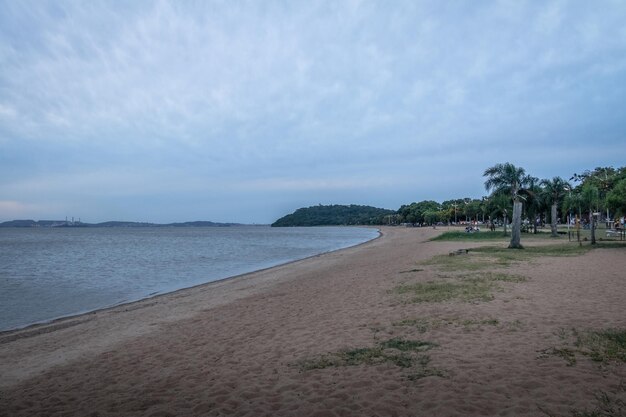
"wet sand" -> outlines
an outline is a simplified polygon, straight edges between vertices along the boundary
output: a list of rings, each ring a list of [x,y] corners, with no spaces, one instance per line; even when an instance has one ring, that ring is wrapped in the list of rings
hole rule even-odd
[[[447,279],[435,268],[418,264],[436,255],[480,244],[460,242],[427,242],[439,229],[383,228],[384,236],[366,244],[231,279],[14,332],[0,334],[0,416],[466,416],[495,415],[510,416],[571,415],[569,410],[590,408],[598,391],[615,392],[626,378],[624,363],[600,364],[579,353],[573,366],[552,350],[563,347],[570,329],[626,328],[624,249],[599,249],[577,257],[543,258],[509,268],[506,272],[528,278],[523,282],[503,282],[491,301],[410,303],[393,291],[398,285]],[[306,369],[302,365],[349,349],[378,347],[383,341],[397,339],[427,341],[437,345],[421,355],[430,360],[416,368],[387,362]]]

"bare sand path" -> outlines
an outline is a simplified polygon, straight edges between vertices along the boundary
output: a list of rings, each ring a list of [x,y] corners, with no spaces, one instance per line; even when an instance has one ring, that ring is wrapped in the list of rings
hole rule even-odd
[[[601,249],[574,258],[541,258],[534,263],[515,266],[509,272],[529,277],[526,282],[504,283],[491,301],[475,302],[404,303],[392,290],[400,284],[441,279],[433,268],[418,266],[418,262],[455,249],[477,245],[459,242],[425,242],[440,231],[429,229],[384,228],[384,237],[360,246],[327,254],[256,273],[54,323],[0,335],[0,416],[406,416],[569,415],[572,408],[582,409],[591,404],[597,391],[615,392],[626,377],[624,363],[597,364],[581,354],[573,367],[549,349],[564,346],[569,329],[626,328],[626,282],[624,249]],[[326,354],[354,348],[369,348],[399,338],[437,343],[427,354],[430,360],[417,377],[413,369],[389,362],[306,370],[301,365]]]

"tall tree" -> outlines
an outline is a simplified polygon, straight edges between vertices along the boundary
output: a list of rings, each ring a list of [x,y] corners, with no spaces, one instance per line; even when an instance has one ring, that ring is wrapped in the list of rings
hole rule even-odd
[[[626,167],[623,167],[616,169],[612,167],[596,167],[593,171],[587,170],[580,174],[574,174],[570,180],[574,180],[576,182],[580,182],[582,186],[592,186],[596,188],[598,192],[597,212],[606,208],[606,220],[610,219],[608,199],[608,195],[610,192],[619,181],[626,178]]]
[[[558,237],[557,230],[557,210],[558,206],[563,200],[568,192],[571,188],[571,185],[566,181],[560,177],[555,177],[550,180],[541,180],[542,189],[548,203],[551,204],[551,237]]]
[[[520,194],[528,180],[524,169],[507,162],[503,164],[498,164],[485,170],[483,176],[488,178],[484,184],[487,191],[492,190],[497,193],[507,193],[513,201],[513,215],[512,234],[509,248],[523,248],[520,241],[522,204]]]
[[[616,183],[612,190],[608,193],[607,198],[607,203],[610,209],[614,210],[615,214],[616,214],[615,219],[618,215],[622,216],[626,215],[626,178]]]

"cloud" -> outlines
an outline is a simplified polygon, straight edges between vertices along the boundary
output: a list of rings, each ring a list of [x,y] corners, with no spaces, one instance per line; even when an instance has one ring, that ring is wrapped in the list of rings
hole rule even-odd
[[[621,109],[626,98],[626,10],[617,2],[598,7],[586,2],[535,2],[501,1],[476,4],[450,4],[426,1],[375,2],[239,3],[228,2],[184,3],[163,1],[146,3],[0,3],[0,191],[10,199],[20,190],[55,189],[61,201],[68,181],[77,193],[101,192],[110,198],[211,190],[214,183],[235,190],[264,189],[275,193],[327,192],[334,197],[337,190],[359,192],[366,183],[379,190],[390,184],[405,184],[418,177],[421,188],[438,181],[437,174],[452,160],[460,171],[479,176],[485,167],[502,160],[517,158],[523,166],[533,162],[534,154],[567,146],[574,165],[595,165],[584,151],[590,135],[600,135],[605,146],[623,145],[626,133]],[[388,201],[410,200],[415,188],[399,190]],[[600,164],[620,163],[612,155]],[[463,192],[453,182],[447,192]]]

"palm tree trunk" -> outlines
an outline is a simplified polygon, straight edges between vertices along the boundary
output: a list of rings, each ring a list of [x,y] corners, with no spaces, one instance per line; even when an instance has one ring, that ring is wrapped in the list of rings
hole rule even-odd
[[[589,215],[590,220],[591,238],[591,244],[594,245],[596,244],[595,227],[595,219],[593,213],[593,209],[590,209],[590,217]]]
[[[513,214],[512,235],[510,244],[508,248],[518,248],[520,249],[524,247],[520,244],[521,237],[521,222],[522,206],[522,202],[515,200],[513,208]]]
[[[557,230],[557,205],[555,202],[551,207],[551,237],[558,237]]]

